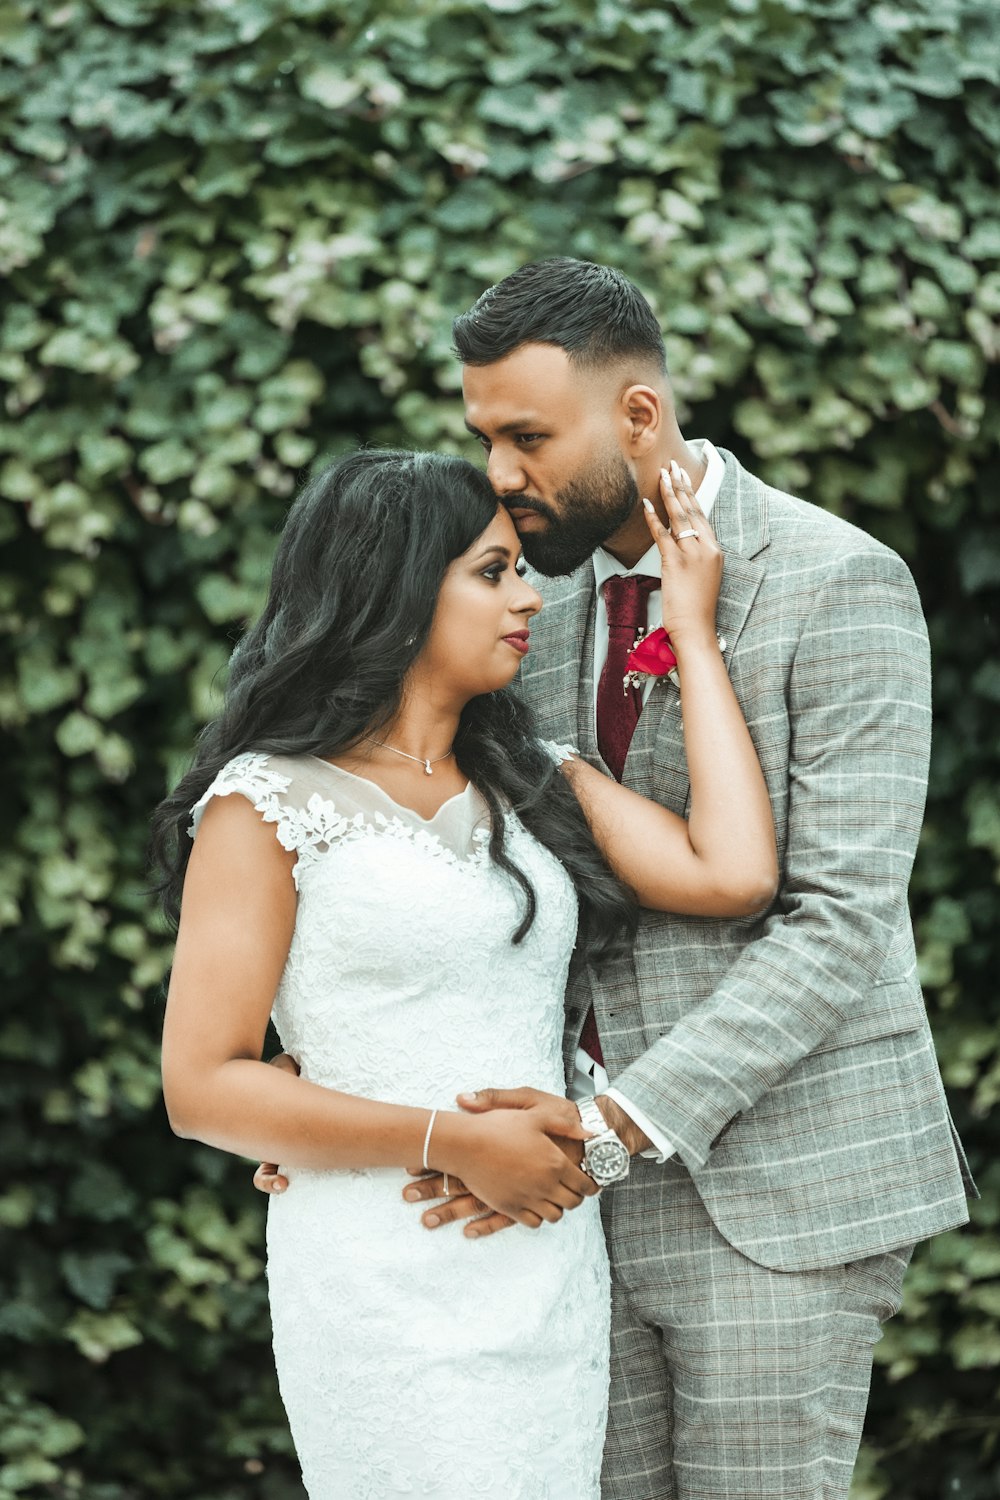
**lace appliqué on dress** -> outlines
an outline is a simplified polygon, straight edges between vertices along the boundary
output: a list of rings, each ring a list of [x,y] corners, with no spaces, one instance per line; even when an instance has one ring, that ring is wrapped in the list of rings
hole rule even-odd
[[[424,853],[449,863],[481,863],[488,853],[490,830],[482,827],[472,830],[470,853],[463,859],[430,829],[411,825],[398,816],[388,816],[379,810],[359,810],[350,815],[340,812],[333,799],[314,791],[300,807],[283,800],[294,779],[270,767],[268,754],[247,752],[228,762],[193,808],[189,836],[195,838],[204,809],[213,796],[243,795],[267,823],[274,824],[277,839],[284,849],[297,855],[292,877],[298,890],[301,867],[314,863],[337,842],[360,838],[389,837],[397,839]]]
[[[542,748],[551,759],[554,765],[558,767],[569,760],[579,758],[581,753],[577,747],[545,740],[538,741]]]

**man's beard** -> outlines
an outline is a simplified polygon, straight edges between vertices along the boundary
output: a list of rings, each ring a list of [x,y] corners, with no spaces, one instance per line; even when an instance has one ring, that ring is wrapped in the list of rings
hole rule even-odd
[[[556,495],[558,510],[540,500],[518,494],[500,497],[510,508],[530,510],[542,516],[548,523],[544,531],[529,530],[519,534],[523,555],[530,566],[543,575],[551,577],[571,574],[632,517],[640,497],[635,480],[622,456],[616,453],[600,466],[578,476]]]

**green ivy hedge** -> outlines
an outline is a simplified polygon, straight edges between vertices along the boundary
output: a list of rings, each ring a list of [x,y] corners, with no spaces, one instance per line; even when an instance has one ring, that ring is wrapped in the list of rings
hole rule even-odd
[[[157,1039],[169,945],[144,892],[145,820],[213,709],[231,643],[259,603],[277,526],[312,462],[364,439],[466,451],[449,319],[487,284],[530,258],[564,252],[617,263],[645,287],[661,317],[686,430],[727,444],[762,475],[854,520],[901,551],[916,572],[929,618],[936,660],[937,734],[929,812],[913,889],[924,978],[947,1081],[985,1193],[970,1229],[923,1247],[880,1359],[857,1500],[996,1494],[1000,1339],[1000,1137],[989,1113],[1000,1095],[997,1013],[1000,805],[997,777],[1000,218],[996,187],[1000,37],[993,0],[695,0],[644,7],[624,0],[4,0],[0,7],[0,377],[6,386],[0,431],[0,615],[9,645],[0,677],[0,715],[9,743],[1,816],[8,851],[0,872],[0,1153],[0,1498],[289,1500],[302,1494],[271,1372],[261,1258],[263,1208],[242,1165],[169,1136],[158,1094]]]

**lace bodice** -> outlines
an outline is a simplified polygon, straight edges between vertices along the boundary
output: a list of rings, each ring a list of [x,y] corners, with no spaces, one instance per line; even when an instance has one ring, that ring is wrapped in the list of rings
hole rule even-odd
[[[560,863],[532,838],[512,814],[507,815],[508,851],[533,882],[539,899],[535,925],[516,950],[510,941],[523,913],[524,893],[488,856],[489,810],[471,783],[428,820],[398,804],[373,782],[316,758],[245,754],[228,763],[193,811],[192,834],[210,797],[238,793],[253,803],[285,849],[294,852],[298,910],[292,944],[272,1014],[283,1045],[299,1062],[303,1075],[328,1086],[392,1102],[454,1106],[454,1093],[478,1078],[499,1087],[528,1083],[562,1093],[562,1007],[551,1002],[562,995],[575,932],[577,898]],[[413,1065],[400,1064],[399,1037],[411,1033]],[[546,746],[556,760],[569,753],[567,747]]]

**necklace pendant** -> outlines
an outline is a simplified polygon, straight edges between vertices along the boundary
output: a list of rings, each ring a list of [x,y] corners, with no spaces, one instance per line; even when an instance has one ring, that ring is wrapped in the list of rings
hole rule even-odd
[[[424,764],[424,771],[427,776],[431,776],[433,774],[431,762],[429,759],[425,759]]]

